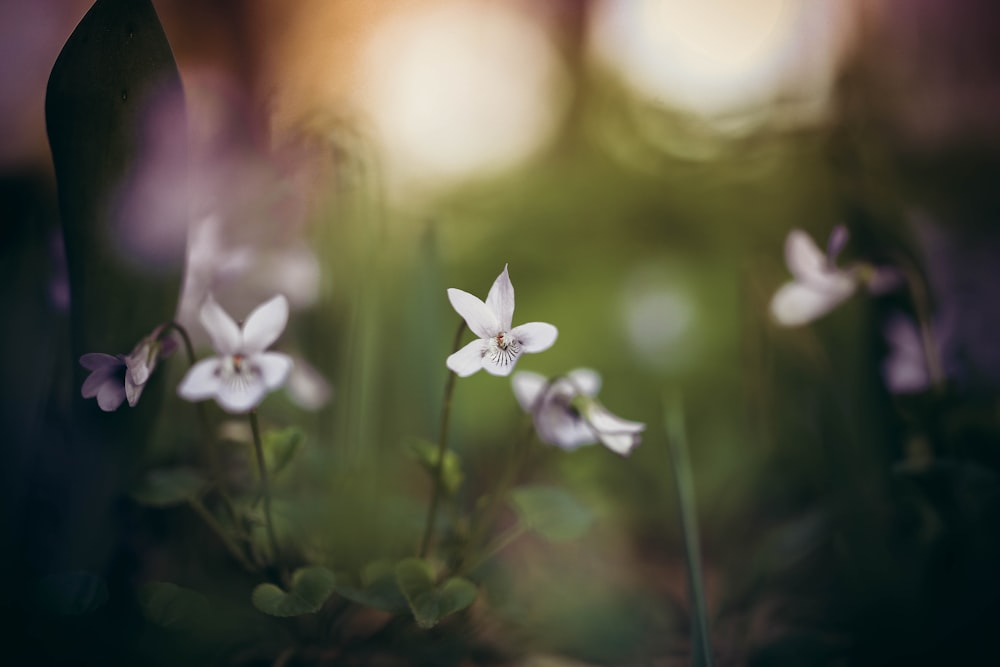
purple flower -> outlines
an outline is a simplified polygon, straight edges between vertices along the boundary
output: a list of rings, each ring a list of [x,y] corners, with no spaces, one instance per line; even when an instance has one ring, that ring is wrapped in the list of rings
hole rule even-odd
[[[557,328],[548,323],[534,322],[512,327],[512,319],[515,302],[513,288],[506,264],[503,271],[496,279],[489,292],[485,303],[470,293],[453,288],[447,290],[449,300],[456,311],[465,321],[472,332],[479,337],[448,357],[446,366],[461,377],[467,377],[482,369],[495,376],[506,376],[511,373],[518,358],[523,353],[542,352],[553,345],[558,335]]]
[[[288,301],[281,294],[254,309],[247,318],[242,328],[209,296],[200,310],[200,321],[211,338],[217,356],[200,361],[188,371],[178,388],[179,395],[189,401],[197,401],[214,398],[223,409],[232,413],[246,413],[257,407],[268,393],[284,385],[293,367],[292,359],[286,354],[265,351],[284,331],[288,316]]]
[[[127,399],[129,406],[133,407],[137,404],[147,382],[160,359],[168,357],[176,348],[176,343],[172,338],[161,339],[162,325],[138,342],[129,355],[112,355],[101,353],[85,353],[80,359],[81,365],[91,372],[84,382],[81,391],[83,398],[97,398],[99,407],[104,411],[114,411]]]
[[[601,384],[600,374],[590,369],[582,368],[570,372],[565,376],[551,381],[536,373],[521,371],[513,376],[512,383],[516,399],[524,411],[533,415],[536,431],[541,441],[569,450],[599,442],[618,455],[628,455],[639,443],[646,424],[623,419],[610,412],[595,398]]]

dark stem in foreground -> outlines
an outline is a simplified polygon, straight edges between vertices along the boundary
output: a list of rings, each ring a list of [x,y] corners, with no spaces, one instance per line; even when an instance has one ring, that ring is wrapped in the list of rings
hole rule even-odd
[[[688,580],[688,587],[693,611],[692,665],[707,667],[712,666],[712,654],[709,633],[708,615],[701,561],[700,542],[695,502],[695,493],[687,446],[683,407],[680,395],[674,394],[665,400],[667,443],[678,504],[678,512],[683,534]]]
[[[279,554],[278,543],[275,535],[271,510],[271,497],[269,486],[268,475],[264,458],[261,435],[256,410],[252,410],[249,415],[260,478],[261,493],[264,501],[265,524],[271,548],[273,562],[277,563]]]
[[[445,456],[447,452],[447,442],[452,398],[457,375],[449,370],[443,399],[436,464],[434,471],[432,496],[425,527],[418,554],[422,558],[426,557],[434,530],[437,509],[443,492],[442,473]],[[458,350],[466,325],[463,319],[456,332],[452,349],[453,353]]]

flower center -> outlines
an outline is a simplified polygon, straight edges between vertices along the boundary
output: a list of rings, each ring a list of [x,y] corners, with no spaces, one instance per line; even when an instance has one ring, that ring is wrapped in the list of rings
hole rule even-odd
[[[520,353],[520,346],[516,340],[510,336],[509,332],[502,332],[489,339],[488,347],[485,354],[494,363],[500,366],[505,366],[514,362]]]
[[[259,375],[259,370],[247,360],[246,356],[240,353],[225,358],[217,372],[226,383],[231,384],[246,385],[253,381],[255,376]]]

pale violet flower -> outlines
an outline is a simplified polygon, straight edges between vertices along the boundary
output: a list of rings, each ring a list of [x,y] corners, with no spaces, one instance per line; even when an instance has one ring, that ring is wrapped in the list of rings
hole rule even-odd
[[[628,455],[639,443],[646,424],[620,418],[609,411],[595,398],[601,384],[601,377],[595,370],[580,368],[551,381],[536,373],[521,371],[513,375],[512,382],[515,397],[522,408],[533,416],[536,431],[541,441],[569,450],[599,442],[618,455]]]
[[[928,366],[927,351],[918,325],[909,317],[898,312],[892,312],[883,324],[883,333],[888,346],[888,352],[881,366],[882,374],[889,391],[895,394],[910,394],[923,392],[931,388],[934,380]],[[950,378],[959,375],[960,368],[952,356],[946,354],[953,332],[954,318],[945,316],[934,320],[930,332],[934,353],[938,358],[943,376]]]
[[[254,309],[241,327],[209,296],[200,310],[200,321],[211,338],[217,356],[200,361],[189,370],[178,388],[179,395],[187,400],[196,401],[212,398],[225,410],[232,413],[246,413],[257,407],[268,393],[284,385],[292,368],[293,361],[287,354],[265,351],[283,333],[288,317],[288,302],[284,296],[279,295]]]
[[[126,399],[130,407],[134,407],[138,402],[148,380],[160,359],[169,356],[176,347],[176,342],[170,338],[160,338],[163,328],[161,325],[138,343],[128,355],[113,355],[101,353],[90,353],[82,355],[80,359],[81,365],[91,372],[82,385],[81,393],[84,398],[96,398],[100,409],[107,412],[115,411]]]
[[[469,328],[478,338],[448,357],[446,363],[447,367],[461,377],[467,377],[482,369],[495,376],[506,376],[511,373],[520,354],[542,352],[553,345],[558,335],[557,328],[548,323],[534,322],[512,327],[512,319],[515,303],[513,288],[506,264],[503,272],[497,278],[490,289],[485,303],[472,294],[453,288],[447,290],[449,300],[456,311],[465,321]]]
[[[770,304],[771,316],[780,324],[787,326],[799,326],[820,318],[851,297],[860,285],[865,284],[874,293],[882,293],[898,287],[901,283],[900,274],[890,267],[876,267],[866,264],[858,264],[845,268],[839,268],[836,262],[849,237],[847,229],[842,225],[837,225],[831,234],[825,254],[805,231],[794,229],[788,234],[785,245],[785,260],[794,279],[782,286],[773,297]]]

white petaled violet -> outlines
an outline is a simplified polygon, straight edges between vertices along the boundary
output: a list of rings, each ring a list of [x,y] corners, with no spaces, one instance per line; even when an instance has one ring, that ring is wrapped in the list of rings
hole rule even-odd
[[[794,279],[781,287],[771,299],[770,312],[775,321],[784,326],[799,326],[820,318],[851,297],[860,285],[865,284],[872,293],[882,293],[897,288],[901,283],[900,275],[895,269],[888,267],[876,267],[866,264],[858,264],[845,268],[839,268],[836,264],[837,259],[849,239],[848,230],[842,225],[838,225],[831,233],[826,254],[821,250],[806,232],[795,228],[787,235],[785,246],[785,261]]]
[[[547,323],[533,322],[511,327],[515,303],[513,287],[506,266],[490,289],[485,303],[475,296],[462,290],[451,288],[447,290],[448,297],[455,310],[465,321],[469,328],[478,338],[448,357],[446,363],[447,367],[461,377],[467,377],[482,369],[495,376],[505,376],[510,375],[520,354],[542,352],[553,345],[558,335],[556,327]]]
[[[170,338],[160,338],[164,326],[160,326],[138,343],[128,355],[113,355],[101,353],[90,353],[82,355],[79,361],[83,367],[91,372],[82,385],[81,393],[84,398],[96,398],[100,409],[107,412],[115,411],[126,399],[130,407],[134,407],[138,402],[148,380],[160,359],[168,356],[176,349],[176,342]]]
[[[200,361],[190,369],[178,387],[178,394],[187,400],[196,401],[214,398],[223,409],[231,413],[246,413],[257,407],[268,393],[284,385],[293,366],[292,358],[282,353],[266,351],[284,331],[288,317],[288,301],[280,294],[254,309],[241,328],[210,295],[200,310],[200,321],[212,340],[217,356]]]
[[[645,424],[620,418],[612,413],[596,399],[601,383],[601,376],[594,370],[581,367],[551,381],[541,375],[526,371],[517,372],[512,379],[513,390],[520,407],[533,416],[536,432],[541,440],[566,450],[572,450],[599,442],[615,453],[626,456],[640,443]]]

